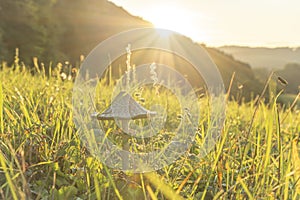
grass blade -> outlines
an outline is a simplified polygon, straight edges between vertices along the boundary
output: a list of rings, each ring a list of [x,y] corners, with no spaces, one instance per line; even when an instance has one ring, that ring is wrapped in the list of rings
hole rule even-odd
[[[295,173],[294,174],[295,186],[296,193],[300,194],[300,159],[298,154],[297,141],[294,140],[292,146],[293,144],[292,149],[292,160],[294,168]]]
[[[18,198],[16,193],[16,189],[13,183],[8,169],[7,168],[5,160],[5,158],[0,150],[0,163],[5,175],[5,177],[11,192],[11,194],[14,200],[17,200]]]
[[[253,200],[254,199],[252,195],[251,194],[251,193],[248,188],[246,184],[245,184],[243,180],[239,175],[237,179],[237,180],[242,186],[248,196],[250,200]]]
[[[152,184],[162,192],[167,199],[170,199],[179,200],[183,199],[180,195],[175,192],[170,186],[166,184],[158,174],[154,172],[149,172],[151,173],[146,173],[145,176]]]
[[[4,133],[4,128],[3,113],[3,101],[4,103],[3,99],[3,96],[2,83],[0,83],[0,129],[1,133]]]

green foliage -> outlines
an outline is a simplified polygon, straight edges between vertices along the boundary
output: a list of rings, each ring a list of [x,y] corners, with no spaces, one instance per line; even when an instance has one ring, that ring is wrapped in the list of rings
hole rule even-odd
[[[42,53],[42,48],[41,48],[43,36],[43,32],[38,25],[38,17],[37,12],[39,11],[36,4],[31,0],[23,1],[14,1],[4,0],[0,2],[1,13],[0,16],[1,20],[2,38],[4,48],[9,51],[14,51],[14,49],[18,47],[27,52],[29,56],[28,59],[38,53]],[[6,56],[12,55],[11,52],[7,55],[1,55]],[[32,47],[32,41],[36,44]],[[1,59],[5,59],[2,56]],[[30,61],[25,59],[23,60]]]
[[[27,64],[32,63],[32,58],[37,57],[48,66],[50,61],[55,62],[63,60],[69,60],[75,63],[81,54],[86,55],[101,41],[114,34],[135,27],[149,26],[150,24],[138,18],[133,17],[123,10],[115,6],[111,3],[103,0],[84,1],[80,0],[20,0],[13,1],[9,0],[1,0],[0,3],[0,60],[6,60],[10,62],[13,60],[12,53],[15,48],[19,48],[21,53],[20,56],[21,60]]]

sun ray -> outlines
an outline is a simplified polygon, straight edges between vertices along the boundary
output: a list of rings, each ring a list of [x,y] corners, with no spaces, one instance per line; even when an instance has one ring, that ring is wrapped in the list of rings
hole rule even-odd
[[[171,5],[166,5],[162,4],[157,7],[154,7],[149,10],[148,10],[147,14],[145,13],[147,16],[146,18],[153,23],[154,27],[157,28],[165,29],[180,33],[181,34],[185,35],[191,38],[203,38],[203,40],[207,39],[206,35],[202,32],[199,31],[199,27],[201,27],[201,24],[199,24],[199,18],[200,14],[195,15],[191,13],[187,10],[175,4]],[[195,23],[200,25],[196,26],[195,28]]]

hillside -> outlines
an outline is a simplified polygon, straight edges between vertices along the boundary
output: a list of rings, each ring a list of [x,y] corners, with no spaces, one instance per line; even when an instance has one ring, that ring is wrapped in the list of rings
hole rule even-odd
[[[282,77],[288,82],[287,86],[285,90],[286,93],[297,94],[300,92],[300,64],[294,64],[290,63],[292,64],[288,64],[283,68],[285,69],[277,70],[276,73],[277,74]]]
[[[54,1],[40,0],[14,1],[8,0],[0,0],[0,47],[0,60],[13,60],[13,55],[16,47],[20,49],[20,59],[26,63],[31,63],[32,57],[38,57],[42,62],[49,63],[50,61],[73,60],[78,60],[80,54],[86,55],[100,42],[112,35],[116,34],[122,31],[140,27],[152,26],[152,24],[137,17],[131,15],[125,10],[106,0],[89,0],[88,4],[85,0],[58,0]]]
[[[228,90],[233,74],[235,74],[231,88],[231,97],[232,97],[240,101],[243,96],[246,100],[250,100],[252,98],[251,94],[256,95],[260,93],[262,89],[262,83],[256,79],[251,67],[247,64],[235,60],[230,56],[223,53],[217,49],[213,48],[206,47],[205,45],[201,45],[207,52],[218,68],[221,74],[226,90]],[[132,52],[131,59],[131,63],[137,66],[142,65],[146,63],[151,63],[155,61],[157,63],[162,63],[166,65],[171,66],[186,77],[193,87],[197,88],[201,88],[205,87],[203,78],[194,68],[190,63],[183,59],[171,53],[166,52],[157,50],[149,50],[137,51]],[[112,64],[113,68],[112,73],[115,77],[119,77],[119,74],[124,74],[126,70],[126,55],[124,55],[115,60]],[[164,74],[167,76],[167,72],[158,72]],[[179,43],[182,43],[179,36],[178,39]]]
[[[85,0],[78,0],[73,4],[74,0],[61,0],[56,4],[54,9],[64,21],[64,22],[69,28],[65,31],[63,45],[61,45],[61,51],[66,53],[72,59],[76,59],[80,54],[87,55],[97,44],[111,36],[120,32],[134,28],[148,27],[152,26],[152,24],[137,17],[130,15],[127,11],[120,7],[118,7],[114,4],[106,1],[92,0],[87,4]]]
[[[270,69],[276,69],[283,68],[286,64],[291,63],[300,63],[300,48],[290,48],[286,47],[278,48],[271,48],[259,47],[255,48],[238,46],[224,46],[217,48],[226,53],[233,55],[233,57],[244,62],[248,63],[254,68],[260,68],[262,67]]]
[[[215,48],[206,48],[206,49],[215,63],[218,67],[222,76],[226,89],[228,89],[232,75],[235,71],[235,76],[234,81],[232,85],[231,92],[236,99],[240,96],[246,97],[246,99],[247,99],[251,98],[252,92],[254,96],[255,95],[259,93],[261,91],[262,87],[262,83],[256,79],[252,69],[251,68],[248,64],[238,61],[237,61],[230,56],[226,54]]]
[[[32,57],[38,57],[40,61],[45,63],[46,69],[51,61],[54,67],[56,62],[68,60],[72,63],[78,62],[80,55],[86,55],[98,44],[110,36],[129,29],[136,28],[153,26],[148,22],[141,19],[141,18],[130,15],[127,11],[110,2],[103,0],[90,0],[88,4],[83,0],[59,0],[55,1],[37,0],[18,1],[0,0],[0,7],[1,11],[0,14],[0,44],[0,60],[4,60],[13,61],[14,50],[17,46],[20,50],[20,59],[26,64],[32,65]],[[217,49],[205,47],[210,55],[217,65],[223,77],[226,88],[228,88],[233,72],[237,73],[232,88],[232,93],[235,97],[243,95],[249,100],[251,93],[257,94],[260,90],[261,86],[255,79],[252,71],[249,65],[235,60],[231,57],[222,53]],[[192,68],[187,70],[196,86],[200,82],[198,78],[194,77]],[[138,64],[145,61],[133,60],[133,63]],[[125,62],[120,63],[124,66]]]

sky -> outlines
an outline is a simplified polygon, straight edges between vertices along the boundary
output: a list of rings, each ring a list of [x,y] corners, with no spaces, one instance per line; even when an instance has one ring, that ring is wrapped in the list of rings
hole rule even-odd
[[[204,43],[209,46],[237,45],[244,46],[250,46],[281,47],[283,46],[296,47],[300,46],[300,0],[109,0],[117,5],[122,7],[133,15],[142,17],[144,19],[153,23],[155,27],[169,29],[180,33],[193,39],[194,41]]]

